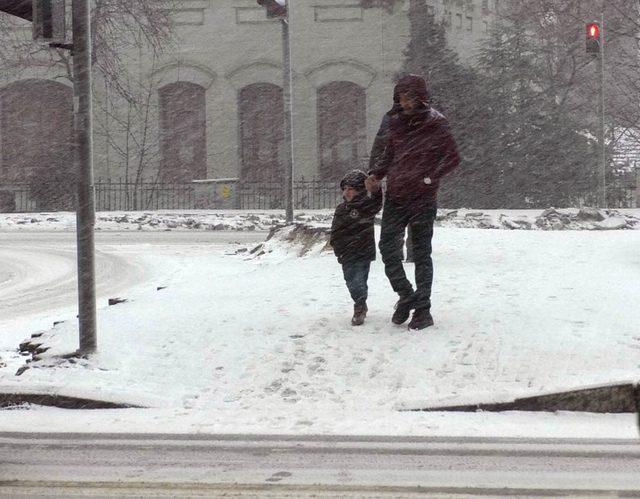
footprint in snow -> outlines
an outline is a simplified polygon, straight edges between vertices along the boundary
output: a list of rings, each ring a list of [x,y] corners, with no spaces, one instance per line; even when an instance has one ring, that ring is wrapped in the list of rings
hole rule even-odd
[[[270,483],[282,481],[285,478],[292,476],[292,473],[283,471],[275,473],[271,476],[272,477],[266,479],[267,482],[272,482]]]
[[[293,403],[297,403],[300,399],[296,391],[290,388],[286,388],[288,389],[283,390],[281,394],[282,397],[285,402]]]

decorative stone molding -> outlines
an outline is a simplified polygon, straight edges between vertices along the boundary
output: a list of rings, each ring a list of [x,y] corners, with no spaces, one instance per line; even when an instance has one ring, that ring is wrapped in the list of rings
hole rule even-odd
[[[174,2],[174,6],[167,9],[170,12],[174,11],[178,11],[186,9],[207,9],[211,8],[211,0],[180,0],[180,2]]]
[[[315,68],[305,73],[305,75],[315,88],[319,88],[334,81],[348,81],[356,84],[366,89],[371,85],[376,76],[376,71],[369,66],[359,62],[351,60],[330,60],[322,63]]]
[[[31,81],[36,81],[48,83],[58,84],[68,88],[72,90],[74,85],[68,79],[62,78],[50,78],[46,77],[45,72],[31,72],[31,74],[25,75],[23,74],[25,77],[15,80],[3,82],[0,83],[0,92],[3,90],[12,86],[17,86],[23,83]]]
[[[153,72],[151,76],[156,88],[161,88],[165,85],[182,81],[190,82],[201,86],[206,89],[210,87],[217,77],[216,73],[206,67],[199,64],[187,61],[178,61],[164,66]]]
[[[194,26],[203,25],[205,18],[204,9],[182,9],[169,12],[171,19],[174,26]]]
[[[259,61],[243,65],[238,67],[227,74],[226,78],[237,91],[249,85],[256,83],[270,83],[278,86],[282,86],[283,80],[282,68],[279,64],[269,61]]]
[[[314,16],[315,22],[359,22],[363,21],[363,8],[358,4],[352,4],[350,5],[324,5],[314,6]]]
[[[258,6],[258,7],[235,7],[236,19],[236,24],[256,24],[273,23],[278,22],[274,19],[267,18],[265,10],[263,7]]]

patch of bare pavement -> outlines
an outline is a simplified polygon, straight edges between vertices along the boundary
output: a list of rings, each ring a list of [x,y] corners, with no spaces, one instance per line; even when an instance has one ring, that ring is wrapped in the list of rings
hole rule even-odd
[[[519,439],[335,436],[251,435],[175,435],[0,433],[1,495],[29,497],[53,496],[218,497],[382,497],[492,497],[596,496],[639,497],[640,491],[640,441],[631,440]]]
[[[406,409],[410,411],[439,412],[464,412],[487,411],[491,412],[512,411],[563,411],[605,413],[631,413],[640,412],[640,384],[625,383],[579,389],[520,398],[511,401],[498,403],[482,403],[448,406],[440,406],[424,408]]]
[[[498,403],[481,403],[461,405],[403,409],[402,412],[473,412],[480,411],[495,412],[512,411],[545,412],[565,411],[609,414],[638,413],[638,424],[640,429],[640,384],[624,383],[604,386],[585,388],[515,399],[511,401]],[[50,393],[43,394],[29,393],[0,393],[0,407],[10,407],[25,404],[32,404],[70,409],[130,408],[137,406],[129,404],[118,404],[110,401],[62,396]]]

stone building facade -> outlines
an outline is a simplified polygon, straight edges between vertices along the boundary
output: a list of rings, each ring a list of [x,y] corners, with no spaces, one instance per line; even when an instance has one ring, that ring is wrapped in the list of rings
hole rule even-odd
[[[167,181],[189,181],[197,179],[236,178],[251,181],[280,181],[283,174],[283,120],[281,27],[279,21],[267,19],[264,10],[253,0],[182,0],[171,12],[177,41],[156,59],[142,50],[128,54],[131,72],[142,93],[148,92],[147,107],[124,126],[115,116],[125,107],[102,80],[95,79],[95,177],[112,178],[155,175]],[[362,9],[357,0],[292,0],[290,7],[291,59],[293,71],[293,136],[295,177],[335,179],[351,168],[364,166],[382,115],[391,105],[394,74],[400,69],[409,34],[408,0],[389,12],[380,8]],[[64,169],[71,161],[72,88],[68,80],[51,68],[37,66],[0,76],[0,185],[24,181],[46,168]],[[445,22],[450,43],[464,61],[472,64],[475,49],[495,16],[496,0],[425,0],[437,17]]]

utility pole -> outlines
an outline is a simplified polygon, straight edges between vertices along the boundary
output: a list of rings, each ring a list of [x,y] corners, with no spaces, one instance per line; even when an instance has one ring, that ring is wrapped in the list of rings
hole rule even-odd
[[[284,183],[285,215],[287,223],[291,223],[293,219],[293,170],[294,158],[292,134],[293,111],[292,104],[292,78],[290,36],[291,3],[287,0],[257,0],[258,4],[266,9],[267,18],[280,20],[282,31],[283,88],[285,160]]]
[[[291,10],[290,3],[287,7],[287,17],[280,20],[282,27],[283,72],[283,90],[284,112],[284,125],[286,158],[285,171],[285,215],[287,224],[293,222],[293,163],[292,116],[293,112],[292,103],[292,80],[290,38],[289,21],[291,14]]]
[[[602,10],[601,15],[600,51],[598,59],[598,67],[600,79],[600,90],[598,110],[599,114],[599,134],[598,139],[600,143],[601,160],[600,177],[600,189],[601,195],[600,206],[607,209],[606,169],[607,170],[606,146],[605,139],[605,100],[604,96],[605,88],[604,35],[604,10]]]
[[[77,180],[77,206],[76,210],[77,236],[78,301],[79,313],[79,354],[95,353],[97,346],[95,279],[95,248],[94,237],[95,215],[95,199],[92,154],[92,100],[91,65],[90,0],[72,0],[74,103],[75,165]]]
[[[604,93],[605,83],[604,60],[604,7],[601,12],[601,22],[591,22],[586,25],[586,52],[597,59],[597,74],[599,90],[597,111],[598,131],[598,135],[597,139],[600,153],[600,157],[598,163],[599,167],[596,173],[597,183],[597,204],[603,208],[607,208],[606,179],[606,171],[607,167],[605,135],[605,108]]]
[[[92,156],[92,110],[90,0],[72,0],[72,23],[73,39],[71,44],[65,42],[65,0],[23,0],[10,2],[0,2],[0,11],[32,22],[33,39],[53,47],[71,50],[73,58],[74,116],[74,166],[76,175],[77,191],[76,221],[77,225],[78,313],[79,321],[79,354],[83,355],[95,352],[97,347],[95,285],[95,247],[94,243],[95,203]]]

